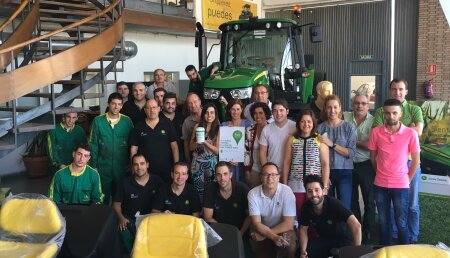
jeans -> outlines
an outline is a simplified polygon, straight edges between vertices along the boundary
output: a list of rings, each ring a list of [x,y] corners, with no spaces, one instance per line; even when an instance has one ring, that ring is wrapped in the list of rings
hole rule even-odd
[[[408,217],[408,227],[409,231],[410,241],[417,242],[418,240],[420,221],[420,217],[419,194],[419,186],[421,175],[421,169],[420,165],[419,165],[412,180],[410,184],[409,193]],[[393,222],[391,225],[392,229],[392,237],[397,239],[398,235],[398,231],[396,226]],[[394,215],[391,209],[391,222]],[[412,161],[408,161],[408,169],[410,166]]]
[[[356,217],[362,224],[363,241],[367,241],[372,233],[375,222],[375,205],[373,193],[374,180],[375,176],[375,172],[373,168],[370,160],[358,163],[354,163],[354,166],[352,182],[353,187],[352,192],[352,211]],[[359,200],[359,196],[358,185],[361,189],[361,192],[364,203],[364,216],[362,219],[360,209]]]
[[[348,210],[351,210],[352,187],[352,169],[330,169],[330,177],[331,185],[328,192],[328,196],[335,197],[335,189],[337,194],[337,199],[339,199]]]
[[[391,236],[392,236],[391,229],[391,218],[390,214],[391,206],[391,201],[394,209],[394,221],[397,226],[398,230],[398,236],[400,244],[409,244],[409,233],[407,221],[408,219],[408,210],[409,188],[387,188],[376,186],[374,186],[375,199],[379,214],[380,234],[380,239],[381,245],[391,245],[392,241]]]

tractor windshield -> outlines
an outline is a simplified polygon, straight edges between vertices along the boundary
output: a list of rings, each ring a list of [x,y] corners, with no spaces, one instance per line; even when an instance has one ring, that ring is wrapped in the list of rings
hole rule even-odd
[[[272,30],[253,30],[231,31],[227,32],[226,37],[226,43],[225,68],[258,67],[265,68],[271,73],[280,74],[286,68],[292,68],[292,57],[290,40],[287,29],[276,29]]]

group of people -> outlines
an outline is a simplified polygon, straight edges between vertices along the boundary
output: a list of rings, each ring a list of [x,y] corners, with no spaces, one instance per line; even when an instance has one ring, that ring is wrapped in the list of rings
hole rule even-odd
[[[401,245],[417,242],[419,222],[418,189],[420,147],[418,141],[423,125],[422,110],[404,100],[408,89],[406,80],[394,79],[389,86],[391,97],[373,116],[369,113],[369,95],[358,91],[352,100],[352,112],[342,112],[340,97],[333,95],[332,83],[325,81],[317,85],[317,98],[310,103],[310,108],[300,110],[295,121],[288,119],[289,107],[286,100],[280,99],[270,102],[268,87],[259,84],[253,87],[253,102],[245,106],[240,99],[221,99],[219,103],[227,108],[225,121],[219,122],[219,108],[213,103],[205,103],[203,99],[203,81],[221,67],[217,63],[199,71],[192,65],[186,67],[186,73],[190,81],[189,92],[184,103],[188,114],[183,114],[180,108],[181,101],[175,93],[176,88],[165,80],[164,69],[155,70],[155,83],[147,88],[141,83],[133,83],[132,96],[128,96],[128,86],[119,83],[116,92],[109,95],[107,112],[93,119],[89,140],[76,123],[77,113],[65,114],[61,123],[49,135],[49,155],[56,172],[49,188],[49,197],[58,203],[88,204],[93,203],[112,204],[119,220],[118,226],[125,251],[131,251],[135,232],[134,222],[136,214],[161,213],[176,213],[202,217],[209,223],[221,222],[236,226],[242,234],[248,256],[255,252],[257,257],[294,257],[299,248],[301,257],[328,257],[332,248],[371,242],[375,222],[375,203],[378,209],[380,225],[380,244],[390,245],[395,238]],[[219,161],[220,126],[245,127],[245,150],[243,163]],[[195,130],[200,127],[205,128],[205,141],[197,141]],[[362,219],[359,204],[358,187],[360,187],[364,203],[364,216]],[[255,243],[251,249],[250,241]]]

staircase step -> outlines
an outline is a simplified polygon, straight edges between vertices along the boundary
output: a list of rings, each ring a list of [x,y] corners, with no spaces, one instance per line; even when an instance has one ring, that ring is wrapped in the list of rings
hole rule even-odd
[[[44,22],[48,22],[65,23],[72,23],[80,21],[80,19],[64,18],[45,17],[40,17],[40,21]],[[92,20],[94,21],[89,21],[83,24],[91,24],[98,25],[99,21],[97,20]],[[102,21],[101,19],[100,23],[103,25],[107,22],[106,21]]]
[[[55,84],[59,84],[76,85],[80,85],[81,81],[79,80],[62,80],[55,82]],[[114,80],[105,80],[105,84],[116,84],[116,81]]]
[[[71,3],[54,1],[41,0],[40,2],[41,6],[50,5],[58,6],[66,8],[84,10],[93,10],[97,9],[94,5],[90,4]]]
[[[96,72],[100,73],[101,72],[101,68],[84,68],[86,69],[82,69],[86,72]],[[124,71],[123,67],[117,67],[115,68],[114,68],[110,71],[113,72],[124,72]]]
[[[104,60],[102,61],[113,61],[114,59],[114,57],[112,56],[105,56],[101,58]],[[126,61],[126,58],[124,56],[120,56],[122,57],[119,57],[118,61]]]
[[[53,46],[52,49],[52,51],[59,51],[57,52],[65,50],[71,47],[70,45],[70,47],[64,46]],[[39,51],[43,51],[47,52],[51,50],[50,49],[47,45],[46,47],[37,47],[36,50]]]
[[[0,142],[0,149],[1,151],[6,150],[11,150],[16,148],[15,144],[5,143],[7,142],[1,141]]]
[[[78,37],[61,36],[53,36],[51,37],[52,41],[78,41]],[[85,38],[87,37],[80,37],[81,42],[82,41],[90,39],[89,37]]]
[[[84,99],[91,99],[100,98],[105,96],[104,93],[84,93],[84,95],[83,93]],[[80,98],[79,96],[78,98]]]
[[[30,110],[36,107],[37,106],[17,106],[16,109],[17,112],[25,112]],[[12,112],[14,108],[6,106],[2,106],[1,108],[0,106],[0,111],[7,111]]]
[[[32,132],[49,130],[54,129],[55,126],[53,124],[49,124],[31,123],[24,123],[17,128],[17,132],[19,133]]]
[[[92,27],[86,26],[80,26],[80,32],[84,32],[97,33],[99,32],[99,28],[96,26]],[[60,27],[52,26],[50,25],[42,24],[41,27],[41,31],[52,31],[57,30],[62,28]],[[71,28],[64,30],[67,31],[78,31],[78,29],[76,26],[75,28]]]
[[[97,11],[95,10],[82,11],[80,10],[66,10],[48,9],[40,9],[41,16],[42,18],[42,14],[64,14],[74,16],[86,16],[86,17],[97,13]]]
[[[51,93],[30,93],[24,96],[25,97],[37,97],[42,98],[51,99]],[[104,96],[104,94],[102,93],[84,93],[83,95],[84,99],[89,99],[100,98]],[[60,96],[64,94],[62,93],[54,93],[55,97],[59,97]],[[79,99],[82,97],[80,96],[76,97]]]
[[[69,113],[76,112],[76,113],[83,112],[84,110],[83,108],[73,107],[59,107],[55,109],[55,114],[57,114],[57,115]]]

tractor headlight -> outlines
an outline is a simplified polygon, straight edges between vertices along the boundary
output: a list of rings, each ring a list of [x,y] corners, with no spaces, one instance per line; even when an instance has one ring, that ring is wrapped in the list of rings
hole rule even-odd
[[[220,95],[220,90],[213,89],[209,89],[205,88],[204,91],[204,98],[207,99],[218,99]]]
[[[250,88],[236,89],[234,89],[230,91],[231,97],[235,99],[246,99],[251,98],[252,88],[248,87]]]

